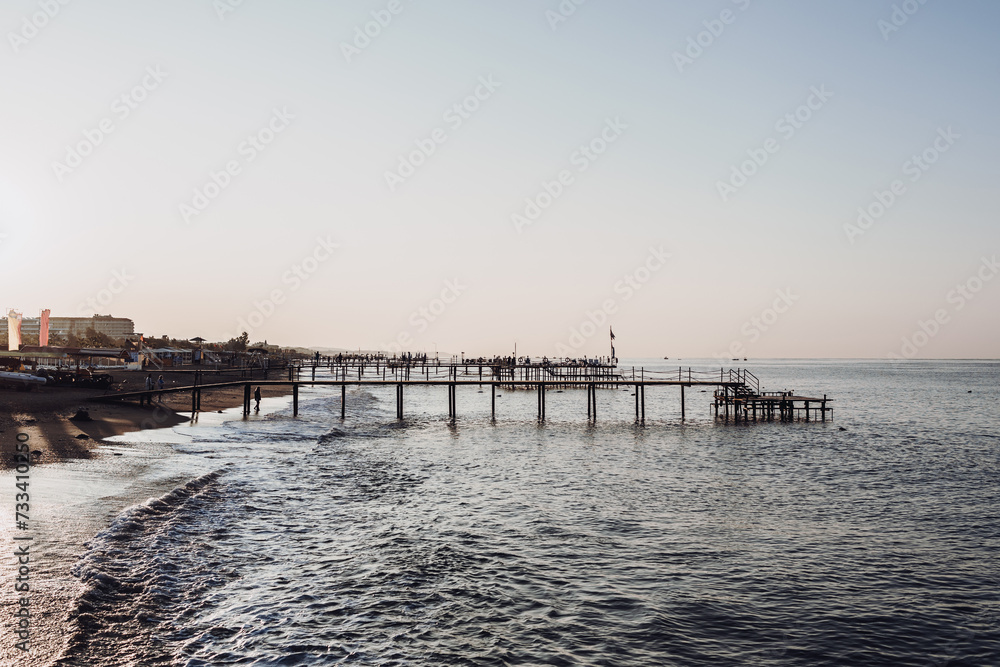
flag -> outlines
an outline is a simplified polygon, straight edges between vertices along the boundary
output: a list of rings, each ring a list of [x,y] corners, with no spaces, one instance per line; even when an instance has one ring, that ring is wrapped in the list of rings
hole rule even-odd
[[[9,344],[8,346],[10,351],[18,351],[21,345],[21,331],[22,315],[11,309],[8,314],[8,338]]]
[[[41,312],[39,334],[39,346],[47,346],[49,343],[49,319],[51,311],[46,309]]]
[[[615,340],[615,336],[613,332],[613,329],[609,326],[610,337],[611,341],[611,358],[613,361],[616,357],[615,349],[613,341]]]
[[[610,335],[610,337],[612,341],[615,340],[615,336],[613,332],[613,329],[609,327]]]

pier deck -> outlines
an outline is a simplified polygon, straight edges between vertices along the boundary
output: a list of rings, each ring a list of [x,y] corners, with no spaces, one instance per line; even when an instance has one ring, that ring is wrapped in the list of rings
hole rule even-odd
[[[448,389],[449,420],[457,419],[457,389],[470,386],[491,386],[491,416],[496,419],[496,389],[533,389],[537,392],[538,418],[544,421],[546,414],[546,394],[548,389],[571,388],[587,390],[587,419],[596,421],[598,389],[634,388],[636,423],[645,423],[645,392],[647,387],[679,387],[681,420],[686,418],[685,389],[691,387],[711,387],[715,389],[712,406],[718,419],[741,421],[773,420],[792,421],[802,417],[806,420],[826,421],[832,413],[828,398],[797,395],[788,392],[774,393],[760,392],[758,379],[746,369],[721,369],[717,371],[698,371],[680,368],[669,372],[655,372],[633,368],[629,374],[611,365],[552,366],[540,365],[519,365],[501,366],[479,363],[440,364],[362,363],[358,364],[317,364],[293,366],[276,371],[288,376],[282,379],[234,380],[160,389],[113,393],[90,399],[96,401],[119,401],[132,400],[152,404],[154,398],[162,394],[191,393],[192,414],[200,411],[202,391],[242,386],[244,390],[243,415],[251,414],[252,386],[283,386],[292,388],[293,415],[298,416],[299,390],[301,386],[341,386],[341,419],[346,419],[346,386],[394,386],[396,390],[397,418],[403,419],[404,388],[442,386]],[[330,378],[317,377],[318,368],[329,372]]]

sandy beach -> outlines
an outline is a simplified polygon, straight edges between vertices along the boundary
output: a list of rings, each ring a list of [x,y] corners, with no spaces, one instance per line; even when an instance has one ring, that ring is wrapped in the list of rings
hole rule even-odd
[[[172,426],[190,420],[190,393],[167,394],[153,406],[139,406],[133,402],[117,403],[96,402],[88,399],[108,394],[105,390],[64,387],[41,387],[30,392],[0,388],[0,465],[4,470],[12,467],[16,434],[24,433],[30,437],[30,450],[40,452],[33,457],[33,465],[44,464],[72,458],[89,458],[93,449],[105,438],[143,429]],[[205,391],[202,398],[202,412],[212,412],[241,405],[243,398],[242,388],[234,387]],[[194,381],[194,371],[175,371],[164,374],[166,387],[191,385]],[[116,382],[127,381],[125,386],[142,387],[147,372],[131,371],[112,372]],[[239,372],[204,374],[201,384],[239,379]],[[263,397],[283,396],[289,393],[283,388],[265,387],[261,389]],[[79,408],[86,408],[92,421],[71,420]]]

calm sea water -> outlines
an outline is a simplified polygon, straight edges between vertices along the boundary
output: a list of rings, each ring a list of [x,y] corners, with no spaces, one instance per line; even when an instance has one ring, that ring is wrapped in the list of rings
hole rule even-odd
[[[678,389],[648,389],[646,427],[634,426],[634,398],[625,390],[600,390],[598,424],[587,425],[585,392],[549,393],[546,424],[536,423],[534,392],[502,391],[496,425],[489,422],[489,387],[459,389],[457,425],[448,426],[445,388],[407,390],[405,422],[395,422],[394,388],[348,392],[348,419],[341,424],[339,389],[303,392],[301,417],[293,419],[286,403],[256,419],[204,415],[201,425],[141,438],[146,448],[120,448],[122,462],[145,452],[140,475],[94,502],[116,518],[89,542],[74,570],[83,590],[73,602],[68,649],[58,665],[914,665],[1000,665],[1000,364],[982,362],[788,362],[751,364],[766,389],[832,396],[836,408],[832,422],[722,424],[709,417],[710,393],[688,390],[688,422],[680,423]],[[143,484],[170,491],[135,505]]]

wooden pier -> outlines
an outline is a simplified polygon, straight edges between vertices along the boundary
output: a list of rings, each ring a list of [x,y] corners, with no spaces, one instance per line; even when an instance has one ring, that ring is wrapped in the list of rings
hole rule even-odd
[[[396,419],[404,420],[404,389],[411,387],[443,387],[447,389],[448,417],[453,423],[458,417],[457,388],[470,386],[491,388],[491,418],[495,420],[497,389],[536,391],[537,413],[539,421],[546,420],[546,394],[549,389],[582,389],[586,391],[587,419],[596,423],[598,416],[598,389],[634,389],[636,423],[644,424],[646,420],[645,395],[647,387],[680,387],[680,420],[687,418],[685,390],[694,387],[714,388],[712,408],[716,419],[735,422],[764,421],[825,421],[832,416],[831,399],[796,395],[791,392],[760,392],[758,379],[750,371],[743,369],[698,370],[679,368],[675,371],[650,371],[643,368],[627,370],[611,365],[589,364],[499,364],[464,362],[446,364],[397,362],[378,359],[371,362],[297,364],[280,371],[286,378],[249,381],[244,379],[134,392],[113,393],[91,399],[97,401],[137,400],[150,405],[157,395],[191,392],[191,413],[200,412],[202,391],[243,386],[243,415],[250,415],[254,386],[290,387],[293,415],[299,414],[299,390],[301,386],[339,386],[341,390],[341,419],[346,419],[347,387],[395,386]],[[316,376],[320,370],[327,374],[326,378]]]

